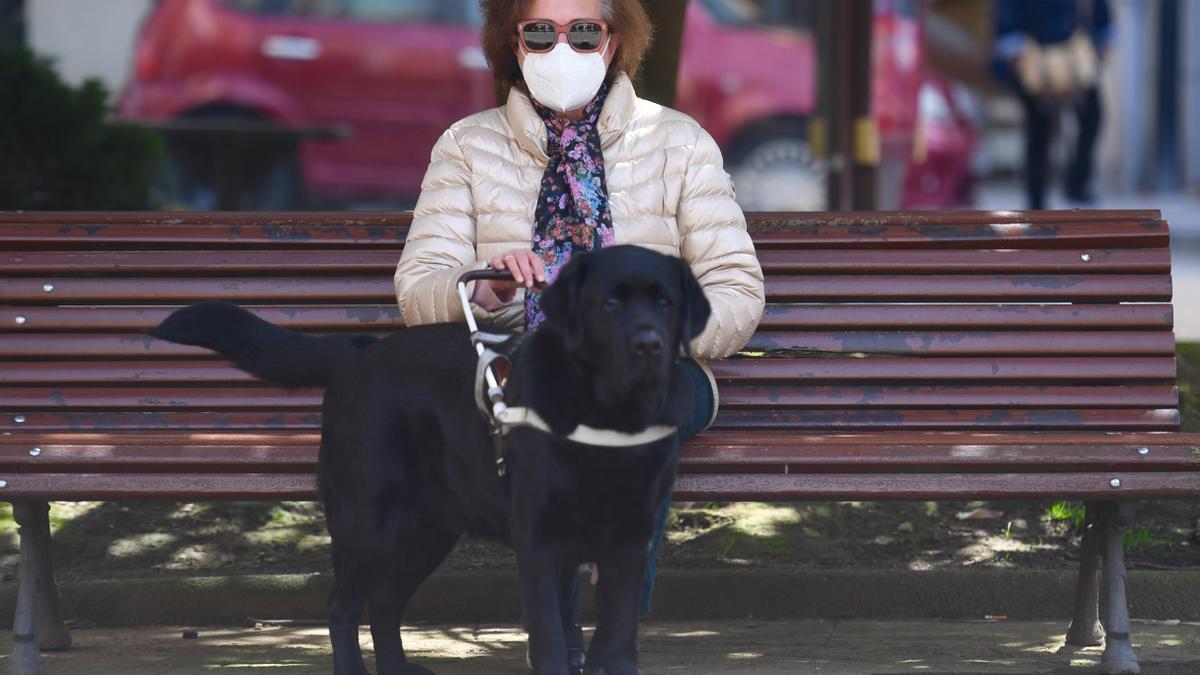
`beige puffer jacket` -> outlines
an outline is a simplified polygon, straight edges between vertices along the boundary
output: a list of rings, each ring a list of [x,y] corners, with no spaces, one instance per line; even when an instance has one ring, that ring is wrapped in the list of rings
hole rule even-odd
[[[737,352],[755,331],[764,307],[763,275],[718,148],[712,137],[688,116],[637,97],[629,80],[622,72],[615,80],[598,122],[616,244],[635,244],[687,260],[700,282],[714,310],[705,330],[692,345],[695,356],[719,359]],[[407,326],[464,320],[456,289],[457,278],[466,270],[482,268],[491,257],[515,248],[530,247],[537,198],[547,162],[545,127],[526,94],[514,88],[506,105],[468,117],[446,131],[435,146],[395,278],[397,298]],[[520,294],[511,305],[492,314],[476,306],[476,317],[513,329],[523,326],[523,301]]]

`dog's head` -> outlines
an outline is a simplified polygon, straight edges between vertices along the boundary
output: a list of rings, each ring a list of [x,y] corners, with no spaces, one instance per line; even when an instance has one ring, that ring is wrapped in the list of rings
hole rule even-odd
[[[615,246],[575,256],[561,271],[556,281],[544,291],[540,303],[548,327],[560,333],[572,358],[591,365],[596,374],[600,390],[610,396],[624,396],[641,387],[657,388],[668,382],[671,369],[678,356],[688,353],[688,345],[704,329],[710,314],[710,305],[686,261],[634,246]]]

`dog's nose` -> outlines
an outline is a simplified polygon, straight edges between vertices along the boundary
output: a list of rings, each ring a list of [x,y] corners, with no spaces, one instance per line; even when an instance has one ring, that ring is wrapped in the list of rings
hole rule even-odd
[[[638,356],[657,355],[662,351],[664,344],[663,339],[660,334],[655,331],[649,330],[641,330],[634,334],[632,341],[632,349]]]

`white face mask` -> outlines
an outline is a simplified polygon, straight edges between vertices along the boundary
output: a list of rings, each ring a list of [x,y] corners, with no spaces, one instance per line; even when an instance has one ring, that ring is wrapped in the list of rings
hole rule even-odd
[[[599,90],[608,71],[603,58],[609,43],[603,49],[590,53],[578,53],[567,42],[560,42],[548,53],[526,53],[522,70],[525,81],[534,99],[543,105],[560,113],[564,113],[582,108],[589,103]]]

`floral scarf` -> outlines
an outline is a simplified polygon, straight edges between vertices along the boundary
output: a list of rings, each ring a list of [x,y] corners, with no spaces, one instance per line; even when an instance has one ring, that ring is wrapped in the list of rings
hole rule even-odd
[[[543,175],[536,209],[532,238],[532,250],[540,256],[545,267],[547,284],[554,282],[559,272],[576,251],[587,251],[612,245],[614,237],[601,144],[597,123],[610,87],[606,82],[585,110],[583,118],[574,122],[568,121],[557,113],[535,102],[534,107],[547,126],[547,149],[549,164]],[[525,306],[526,328],[532,331],[545,319],[539,307],[540,293],[531,290],[526,296]]]

